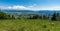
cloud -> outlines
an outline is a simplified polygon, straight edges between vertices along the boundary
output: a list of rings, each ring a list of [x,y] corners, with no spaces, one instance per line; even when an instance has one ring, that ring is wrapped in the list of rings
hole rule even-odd
[[[16,9],[26,9],[26,7],[24,6],[14,6],[11,8]]]
[[[5,10],[5,9],[10,10],[28,10],[29,8],[24,6],[20,6],[16,5],[17,6],[0,6],[0,9]]]
[[[50,6],[52,7],[47,7],[41,9],[50,10],[60,10],[60,6]]]
[[[13,10],[60,10],[60,6],[57,7],[57,6],[45,7],[39,7],[41,8],[34,7],[38,4],[34,4],[32,5],[27,7],[25,6],[16,5],[12,6],[0,6],[0,8],[4,10],[4,9]]]
[[[6,9],[10,9],[19,10],[24,10],[29,9],[27,7],[23,6],[9,6],[7,7],[6,8]]]
[[[33,6],[35,5],[35,4],[32,6],[25,7],[26,6],[21,6],[15,5],[17,6],[13,5],[15,6],[11,6],[1,7],[1,9],[5,10],[3,9],[12,10],[36,10]]]
[[[37,4],[33,4],[31,5],[26,7],[26,6],[15,5],[11,6],[1,6],[0,8],[4,10],[6,9],[9,10],[36,10],[35,7]]]

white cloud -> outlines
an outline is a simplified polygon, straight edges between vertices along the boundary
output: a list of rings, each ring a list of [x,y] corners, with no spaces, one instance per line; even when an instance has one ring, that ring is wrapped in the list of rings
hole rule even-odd
[[[15,6],[0,6],[1,9],[4,9],[13,10],[11,9],[16,10],[60,10],[60,9],[59,5],[57,8],[57,6],[53,7],[55,6],[51,7],[47,7],[43,8],[45,7],[38,8],[34,7],[38,4],[33,4],[32,6],[28,6],[28,7],[16,5],[17,6],[13,5]]]
[[[18,5],[10,6],[1,6],[0,8],[4,10],[4,9],[13,10],[36,10],[35,7],[37,4],[33,4],[29,6],[26,6],[28,7]]]
[[[27,7],[23,6],[9,6],[5,9],[9,9],[20,10],[24,10],[29,9]]]
[[[4,10],[4,9],[13,10],[11,9],[16,10],[28,10],[30,8],[23,6],[0,6],[0,8]]]
[[[14,6],[11,8],[16,9],[25,9],[27,7],[21,6]]]
[[[1,9],[4,9],[13,10],[11,9],[16,10],[37,10],[32,6],[27,7],[23,6],[17,6],[19,5],[15,6],[11,6],[1,7]],[[34,3],[34,5],[35,5],[35,4]]]
[[[50,10],[60,10],[60,6],[51,6],[53,7],[47,7],[41,9]]]

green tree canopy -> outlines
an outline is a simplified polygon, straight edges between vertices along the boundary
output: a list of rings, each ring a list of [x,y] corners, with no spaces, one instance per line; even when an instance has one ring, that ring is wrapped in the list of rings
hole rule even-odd
[[[7,14],[4,12],[0,12],[0,19],[6,19],[7,18]]]
[[[52,20],[56,20],[56,17],[59,16],[55,11],[52,17]]]

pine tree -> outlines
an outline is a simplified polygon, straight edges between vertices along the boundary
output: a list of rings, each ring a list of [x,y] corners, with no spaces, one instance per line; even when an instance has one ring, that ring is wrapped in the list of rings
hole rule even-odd
[[[56,12],[55,12],[52,17],[51,20],[56,20],[56,16],[57,16]]]

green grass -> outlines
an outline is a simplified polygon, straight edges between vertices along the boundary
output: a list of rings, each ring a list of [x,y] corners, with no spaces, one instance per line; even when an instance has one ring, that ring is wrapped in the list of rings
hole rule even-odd
[[[0,20],[0,31],[60,31],[60,21],[53,21],[47,20],[35,19],[23,19],[19,20]]]

